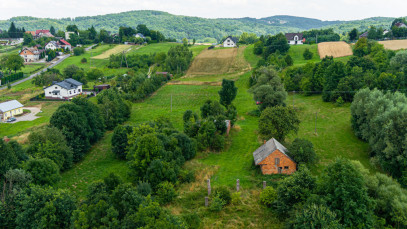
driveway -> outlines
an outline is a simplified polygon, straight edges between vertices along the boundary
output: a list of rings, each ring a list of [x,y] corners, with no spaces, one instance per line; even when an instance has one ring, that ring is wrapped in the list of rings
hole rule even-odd
[[[37,107],[25,107],[22,109],[27,109],[31,111],[31,113],[26,114],[22,116],[16,117],[15,117],[17,120],[11,123],[15,123],[21,121],[32,121],[40,117],[36,116],[37,113],[41,112],[41,109]]]

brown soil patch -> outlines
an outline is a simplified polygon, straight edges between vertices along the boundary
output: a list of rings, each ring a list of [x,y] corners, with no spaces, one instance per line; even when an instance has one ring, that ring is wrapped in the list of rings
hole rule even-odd
[[[352,49],[351,49],[350,45],[343,41],[338,41],[340,42],[327,42],[319,43],[318,46],[318,51],[321,59],[322,59],[327,56],[333,56],[334,58],[348,56],[353,55]]]

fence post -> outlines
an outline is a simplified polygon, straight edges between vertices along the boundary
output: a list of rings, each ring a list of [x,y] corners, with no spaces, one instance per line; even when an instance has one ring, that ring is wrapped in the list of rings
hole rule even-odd
[[[236,189],[238,193],[240,189],[240,181],[241,180],[237,179],[236,184]]]
[[[207,179],[207,184],[208,192],[208,196],[212,195],[211,194],[211,188],[210,179]]]
[[[266,181],[263,181],[263,189],[267,188],[266,187]]]
[[[208,197],[205,197],[205,207],[208,207]]]

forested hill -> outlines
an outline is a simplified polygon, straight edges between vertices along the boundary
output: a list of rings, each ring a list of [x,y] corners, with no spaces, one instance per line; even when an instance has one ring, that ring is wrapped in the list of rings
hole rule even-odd
[[[354,27],[359,28],[365,28],[369,26],[372,21],[378,26],[382,26],[387,28],[391,24],[392,18],[377,18],[354,21],[323,21],[315,19],[291,16],[274,16],[260,19],[252,18],[245,18],[229,19],[225,18],[217,19],[210,19],[195,17],[173,15],[165,12],[155,11],[131,11],[120,13],[96,16],[56,19],[39,18],[29,17],[15,17],[8,20],[4,20],[0,21],[0,29],[5,30],[9,28],[11,21],[14,21],[18,27],[23,27],[27,30],[44,29],[49,29],[51,25],[58,29],[65,30],[66,26],[71,24],[75,24],[81,29],[86,29],[93,25],[97,29],[104,29],[111,32],[117,33],[120,26],[130,26],[135,27],[139,24],[145,24],[151,29],[161,31],[166,37],[181,39],[184,37],[197,39],[203,41],[207,38],[214,38],[218,40],[224,36],[229,35],[239,35],[243,32],[250,32],[258,35],[265,34],[275,34],[279,32],[297,32],[314,28],[329,27],[334,27],[337,32],[341,32],[349,30]]]

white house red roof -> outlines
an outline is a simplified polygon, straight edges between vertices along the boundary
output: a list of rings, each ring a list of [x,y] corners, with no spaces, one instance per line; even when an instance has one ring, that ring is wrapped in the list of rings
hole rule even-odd
[[[36,30],[36,35],[39,35],[41,33],[45,34],[46,33],[50,33],[50,31],[48,30]]]

